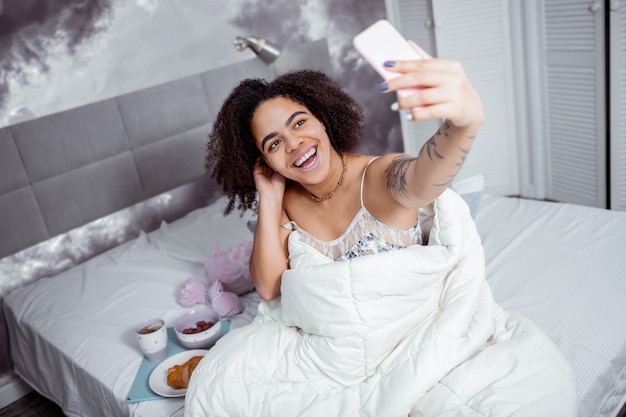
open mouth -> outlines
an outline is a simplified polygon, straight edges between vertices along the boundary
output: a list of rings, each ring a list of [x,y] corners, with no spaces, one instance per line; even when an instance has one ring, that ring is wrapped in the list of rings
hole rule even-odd
[[[296,161],[293,165],[298,168],[306,168],[310,167],[314,164],[316,159],[317,149],[315,146],[308,151],[300,158]]]

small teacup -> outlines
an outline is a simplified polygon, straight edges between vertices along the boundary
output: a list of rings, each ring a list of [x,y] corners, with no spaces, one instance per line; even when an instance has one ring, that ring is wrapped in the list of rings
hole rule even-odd
[[[148,360],[152,362],[159,362],[167,357],[167,331],[163,319],[154,319],[144,320],[135,327],[135,332],[139,346]]]

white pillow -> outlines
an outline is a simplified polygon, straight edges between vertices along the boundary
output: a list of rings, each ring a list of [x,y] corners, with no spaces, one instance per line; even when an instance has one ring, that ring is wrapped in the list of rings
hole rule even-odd
[[[465,200],[469,207],[472,218],[474,219],[478,210],[484,189],[484,177],[480,174],[459,180],[453,183],[450,188],[456,192]]]
[[[208,206],[194,210],[183,217],[169,224],[163,223],[159,229],[150,234],[151,240],[172,252],[177,253],[180,257],[184,251],[189,258],[192,254],[199,255],[203,258],[209,255],[215,247],[226,249],[243,242],[253,239],[253,235],[249,229],[248,222],[256,220],[256,215],[250,209],[240,216],[240,211],[235,210],[227,216],[222,215],[227,203],[227,197],[223,196]]]

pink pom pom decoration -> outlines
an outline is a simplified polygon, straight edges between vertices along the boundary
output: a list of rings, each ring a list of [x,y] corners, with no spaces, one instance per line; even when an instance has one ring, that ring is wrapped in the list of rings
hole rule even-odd
[[[252,250],[252,240],[234,246],[226,250],[222,250],[218,247],[214,248],[209,258],[204,265],[208,285],[196,278],[190,278],[183,283],[179,291],[178,298],[179,304],[184,307],[190,307],[196,304],[211,304],[220,317],[228,317],[243,312],[243,305],[238,296],[250,292],[255,288],[249,273],[248,264]]]
[[[215,281],[209,288],[209,293],[212,305],[216,312],[222,317],[227,317],[241,313],[243,310],[243,304],[236,294],[229,292],[225,292],[220,281]]]
[[[178,300],[179,304],[184,307],[190,307],[196,304],[209,304],[210,300],[208,288],[203,282],[196,278],[188,278],[182,285],[179,291]]]
[[[210,284],[216,280],[221,281],[225,291],[234,293],[238,295],[242,295],[253,290],[254,286],[249,272],[248,263],[251,256],[253,241],[245,241],[226,250],[222,250],[218,247],[214,248],[211,256],[205,264],[205,270],[206,276]]]

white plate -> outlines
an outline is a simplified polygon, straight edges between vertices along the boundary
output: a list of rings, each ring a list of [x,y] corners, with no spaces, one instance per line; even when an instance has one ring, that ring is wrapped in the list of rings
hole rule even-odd
[[[149,387],[157,394],[166,397],[180,397],[186,394],[187,389],[175,389],[168,385],[167,382],[168,369],[176,365],[181,365],[190,359],[195,356],[204,356],[209,350],[198,349],[196,350],[187,350],[172,356],[166,359],[155,368],[150,375],[149,380]]]

